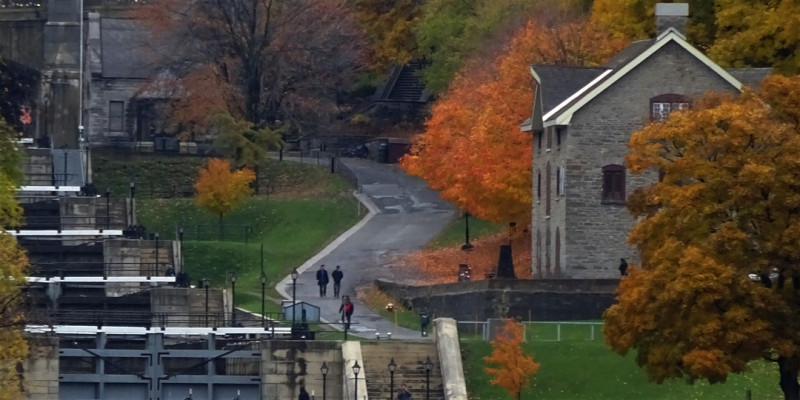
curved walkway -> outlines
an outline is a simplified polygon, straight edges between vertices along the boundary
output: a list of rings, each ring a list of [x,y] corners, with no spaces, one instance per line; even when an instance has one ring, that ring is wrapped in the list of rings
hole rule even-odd
[[[451,219],[455,211],[452,205],[444,201],[420,179],[409,176],[396,165],[381,164],[359,159],[341,159],[358,178],[361,189],[356,195],[369,212],[362,220],[298,268],[299,276],[297,280],[296,295],[298,302],[303,301],[320,307],[321,319],[325,322],[338,322],[340,318],[338,310],[342,300],[333,297],[332,280],[328,287],[328,297],[320,298],[315,276],[320,265],[324,263],[330,275],[336,265],[340,265],[344,273],[340,294],[350,296],[355,306],[351,329],[352,333],[366,338],[374,337],[376,331],[383,337],[390,331],[393,338],[420,339],[420,332],[396,326],[367,309],[365,305],[355,298],[355,289],[380,278],[392,281],[406,281],[413,277],[406,270],[393,268],[397,256],[420,249],[442,230]],[[292,277],[285,277],[275,288],[286,298],[291,300],[292,288]],[[341,324],[333,325],[341,330]]]

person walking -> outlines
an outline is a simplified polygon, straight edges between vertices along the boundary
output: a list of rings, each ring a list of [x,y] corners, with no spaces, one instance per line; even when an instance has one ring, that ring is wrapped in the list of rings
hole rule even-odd
[[[298,395],[298,400],[310,400],[310,398],[309,394],[306,390],[305,387],[301,387],[300,390],[299,397]]]
[[[626,276],[627,274],[628,265],[625,259],[623,258],[619,259],[621,260],[620,264],[618,268],[620,272],[621,276]]]
[[[354,304],[350,300],[349,296],[344,296],[344,300],[342,304],[339,309],[339,312],[342,316],[342,321],[345,326],[345,330],[349,330],[351,322],[351,317],[354,311]]]
[[[340,295],[340,289],[341,281],[343,278],[343,273],[341,270],[339,265],[337,265],[332,273],[332,276],[334,284],[333,289],[334,287],[334,297],[338,298]]]
[[[322,264],[316,274],[316,278],[318,283],[320,295],[322,297],[326,297],[327,286],[329,282],[329,276],[324,264]]]
[[[398,390],[397,400],[409,400],[413,397],[412,396],[407,387],[404,383]]]

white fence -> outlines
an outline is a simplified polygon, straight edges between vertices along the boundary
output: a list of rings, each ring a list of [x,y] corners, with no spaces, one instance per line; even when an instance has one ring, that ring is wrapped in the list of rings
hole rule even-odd
[[[602,340],[602,322],[598,321],[524,321],[523,323],[525,341],[589,341]],[[476,340],[489,341],[494,336],[492,330],[502,327],[503,320],[498,319],[490,321],[458,321],[458,331],[462,340]]]

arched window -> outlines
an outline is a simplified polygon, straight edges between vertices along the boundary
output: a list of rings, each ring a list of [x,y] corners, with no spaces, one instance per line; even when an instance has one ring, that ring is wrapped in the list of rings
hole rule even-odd
[[[691,102],[689,98],[683,95],[670,93],[656,96],[650,99],[650,116],[652,121],[665,122],[671,112],[678,111],[687,110],[690,108]]]
[[[625,200],[625,167],[621,165],[611,164],[602,167],[603,180],[602,181],[602,204],[624,204]]]

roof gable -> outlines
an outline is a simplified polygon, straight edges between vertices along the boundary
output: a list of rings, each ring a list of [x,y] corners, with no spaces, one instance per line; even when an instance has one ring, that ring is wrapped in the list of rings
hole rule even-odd
[[[572,96],[561,103],[543,117],[543,126],[562,125],[569,124],[573,114],[579,110],[585,105],[653,55],[667,44],[673,42],[677,44],[738,90],[742,90],[742,83],[724,69],[712,61],[686,41],[684,36],[673,28],[669,28],[654,41],[651,46],[641,51],[627,62],[602,75],[582,88]]]

